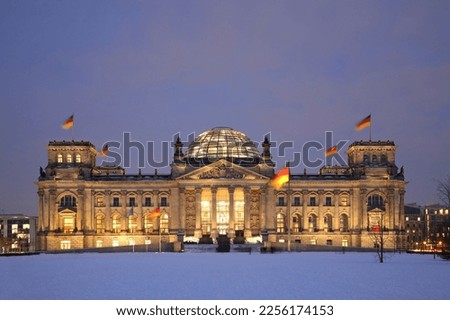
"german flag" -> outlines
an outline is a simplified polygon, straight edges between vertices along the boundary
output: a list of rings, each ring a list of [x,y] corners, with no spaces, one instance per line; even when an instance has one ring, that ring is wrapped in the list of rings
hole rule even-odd
[[[69,118],[68,117],[62,125],[62,128],[66,130],[71,128],[72,126],[73,128],[74,122],[74,114],[72,114]]]
[[[148,216],[148,218],[152,219],[154,218],[158,218],[161,214],[160,209],[158,208],[154,209]]]
[[[101,154],[102,156],[106,156],[108,152],[109,149],[108,144],[105,144],[103,147]]]
[[[285,167],[278,172],[270,182],[269,184],[277,190],[279,190],[284,184],[285,183],[289,181],[290,176],[289,167]]]
[[[360,131],[366,128],[371,126],[371,115],[369,114],[368,116],[363,119],[356,125],[355,129],[358,131]]]
[[[330,148],[325,151],[325,156],[327,157],[337,153],[338,151],[338,150],[337,146],[334,146]]]

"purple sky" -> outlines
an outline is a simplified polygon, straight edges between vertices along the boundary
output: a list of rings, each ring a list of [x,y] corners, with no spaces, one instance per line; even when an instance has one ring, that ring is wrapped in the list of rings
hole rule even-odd
[[[89,140],[99,148],[108,140],[122,141],[122,132],[131,132],[131,138],[142,142],[155,141],[158,146],[179,131],[183,139],[193,132],[197,134],[216,126],[229,126],[260,142],[267,132],[276,141],[293,141],[295,151],[301,151],[303,143],[313,140],[324,143],[325,131],[333,131],[335,141],[368,139],[368,130],[355,132],[354,124],[372,112],[372,140],[391,139],[398,145],[397,166],[404,166],[407,181],[407,202],[429,203],[437,201],[435,180],[449,174],[450,152],[450,37],[450,1],[139,1],[29,1],[1,0],[0,5],[0,101],[3,115],[0,119],[0,208],[6,213],[36,214],[37,200],[35,183],[41,166],[45,167],[47,159],[46,147],[49,140]],[[75,132],[61,130],[60,124],[75,111]],[[132,161],[129,173],[137,172],[137,161]],[[142,172],[153,172],[153,168],[145,167]],[[277,167],[290,158],[281,158]],[[303,165],[293,170],[303,173]],[[323,150],[314,155],[323,158]],[[318,168],[309,168],[307,172],[316,172]]]

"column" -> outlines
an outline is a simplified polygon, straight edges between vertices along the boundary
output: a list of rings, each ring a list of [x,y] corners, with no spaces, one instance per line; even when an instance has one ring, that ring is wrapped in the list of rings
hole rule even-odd
[[[265,230],[266,228],[266,205],[265,205],[267,200],[266,199],[266,189],[265,187],[261,187],[260,190],[261,191],[260,196],[260,228],[261,230]]]
[[[137,190],[137,212],[133,212],[135,213],[137,217],[136,222],[136,228],[138,232],[143,232],[143,208],[142,210],[143,202],[143,191],[141,190]]]
[[[361,227],[363,230],[367,230],[368,224],[368,218],[367,209],[366,196],[367,190],[365,189],[361,189],[360,192],[359,206],[360,210],[360,216],[361,220],[360,221]]]
[[[324,223],[323,206],[323,198],[324,192],[323,190],[319,190],[318,193],[318,202],[319,200],[318,207],[318,219],[317,228],[320,230],[318,231],[323,231],[324,227]]]
[[[121,213],[122,211],[121,218],[121,231],[123,232],[127,230],[128,229],[128,225],[127,208],[126,210],[127,202],[126,204],[127,196],[127,192],[126,190],[122,190],[121,193],[121,209],[122,207]]]
[[[83,188],[79,188],[78,190],[77,188],[78,201],[77,205],[76,224],[75,226],[78,231],[84,231],[86,227],[86,223],[85,208],[85,197],[84,190]]]
[[[244,190],[244,197],[245,201],[244,208],[244,235],[247,236],[251,236],[250,221],[250,189],[249,187],[245,187]]]
[[[308,231],[309,229],[309,222],[307,208],[307,197],[308,191],[306,190],[302,190],[302,215],[303,219],[302,226],[304,230]]]
[[[211,236],[216,238],[217,234],[217,191],[217,187],[211,187],[212,198],[211,213]]]
[[[45,229],[45,221],[46,221],[44,213],[44,193],[43,189],[39,188],[38,192],[38,223],[39,221],[38,231],[44,231]]]
[[[235,236],[235,221],[234,202],[234,197],[235,187],[230,187],[228,188],[229,200],[229,229],[228,233],[229,237],[234,238]]]
[[[195,227],[196,231],[195,232],[195,236],[200,238],[202,236],[201,221],[201,194],[202,190],[201,187],[196,187],[195,190],[195,215],[196,213],[195,222]]]
[[[179,219],[178,223],[179,229],[183,230],[184,231],[186,227],[185,228],[186,216],[186,211],[185,206],[186,202],[185,189],[184,187],[180,187],[179,192],[179,204],[178,206],[179,210],[178,215]]]
[[[335,190],[333,191],[334,195],[334,213],[333,230],[340,230],[340,221],[339,202],[339,198],[340,190]]]
[[[404,201],[405,189],[400,189],[399,192],[399,204],[398,227],[403,230],[405,218],[404,215]]]
[[[106,204],[105,213],[105,231],[107,232],[111,232],[112,228],[111,213],[111,192],[108,190],[106,190],[105,193],[105,206]]]
[[[48,211],[49,213],[49,227],[50,231],[55,231],[57,228],[56,205],[57,207],[56,198],[56,189],[52,188],[49,191]]]

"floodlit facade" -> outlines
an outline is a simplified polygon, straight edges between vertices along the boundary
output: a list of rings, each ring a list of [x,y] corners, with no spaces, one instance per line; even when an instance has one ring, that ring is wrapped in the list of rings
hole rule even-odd
[[[405,185],[403,169],[398,169],[395,162],[396,145],[391,141],[358,141],[351,144],[346,152],[348,159],[348,166],[325,166],[316,174],[291,172],[290,183],[277,191],[269,183],[275,172],[268,137],[262,144],[263,150],[258,151],[251,139],[241,132],[221,126],[200,134],[187,148],[177,139],[170,174],[146,174],[128,175],[122,167],[96,167],[97,149],[88,141],[53,141],[48,144],[48,163],[37,181],[39,217],[39,245],[41,250],[55,250],[121,246],[135,244],[155,243],[159,241],[173,243],[176,251],[183,241],[213,242],[220,235],[226,235],[236,243],[263,241],[267,246],[287,244],[289,235],[294,249],[302,245],[318,245],[372,247],[376,246],[376,233],[383,229],[386,247],[401,248],[405,247],[404,226],[404,201]],[[161,214],[157,218],[154,213],[157,208]]]

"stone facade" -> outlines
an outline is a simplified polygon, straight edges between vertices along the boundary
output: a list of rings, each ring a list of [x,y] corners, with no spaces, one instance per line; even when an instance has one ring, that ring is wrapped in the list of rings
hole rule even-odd
[[[269,183],[274,174],[274,165],[271,159],[270,144],[267,138],[262,145],[264,150],[260,155],[253,143],[241,132],[228,128],[215,128],[200,135],[188,147],[185,155],[180,140],[175,141],[175,152],[170,174],[128,175],[121,167],[99,167],[95,165],[97,150],[91,143],[83,141],[53,141],[48,144],[48,163],[37,182],[39,215],[38,230],[39,249],[48,250],[118,246],[134,244],[156,243],[161,238],[163,242],[181,242],[185,239],[214,240],[222,233],[237,242],[261,240],[268,244],[275,242],[287,242],[318,245],[375,247],[378,233],[381,229],[385,236],[385,247],[404,248],[404,203],[405,183],[402,167],[399,171],[395,163],[395,144],[391,141],[355,141],[347,150],[348,166],[324,166],[318,174],[291,174],[289,184],[276,192]],[[153,217],[156,209],[162,214],[158,217]]]

